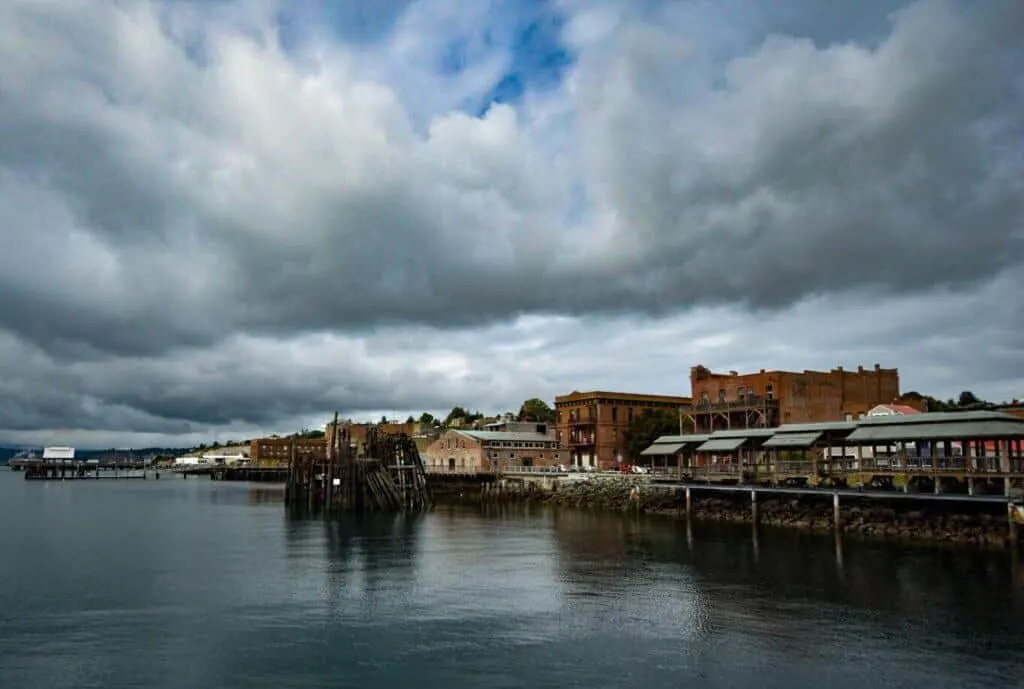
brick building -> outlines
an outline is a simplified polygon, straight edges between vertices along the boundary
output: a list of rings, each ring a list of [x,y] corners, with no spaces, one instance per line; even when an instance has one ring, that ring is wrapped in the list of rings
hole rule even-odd
[[[369,428],[376,427],[386,434],[395,435],[403,434],[412,437],[420,436],[423,430],[418,422],[404,423],[395,422],[381,423],[356,423],[349,421],[339,421],[338,425],[347,430],[350,441],[356,444],[357,449],[361,449],[365,443]],[[334,421],[326,423],[326,442],[329,446],[334,436]]]
[[[589,468],[607,469],[627,460],[627,433],[637,416],[647,411],[667,411],[678,414],[692,403],[689,397],[607,392],[601,391],[575,392],[555,398],[557,438],[563,447],[568,447],[571,465]]]
[[[858,368],[848,371],[840,367],[827,371],[808,371],[798,372],[762,370],[756,373],[740,374],[734,371],[725,374],[713,372],[703,366],[691,367],[691,388],[693,402],[685,414],[692,420],[696,434],[730,428],[773,427],[783,424],[849,420],[859,418],[875,406],[892,402],[900,397],[898,369],[882,369],[877,363],[873,369]]]
[[[326,454],[327,443],[325,438],[314,438],[294,437],[284,438],[272,437],[252,440],[250,444],[249,456],[253,464],[287,464],[291,456],[293,444],[296,457],[324,458]]]
[[[565,465],[569,454],[560,448],[553,434],[541,433],[534,431],[473,431],[451,429],[431,443],[422,453],[428,471],[440,472],[453,471],[461,473],[490,472],[498,468],[514,466],[548,466]]]

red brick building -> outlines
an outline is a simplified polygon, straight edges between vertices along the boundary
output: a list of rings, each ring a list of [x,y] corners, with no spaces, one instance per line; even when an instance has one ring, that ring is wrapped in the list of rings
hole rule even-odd
[[[698,434],[729,428],[772,427],[784,424],[835,421],[859,418],[877,405],[893,402],[901,396],[898,369],[883,369],[877,363],[873,369],[858,368],[848,371],[840,367],[827,371],[809,371],[798,372],[761,370],[756,373],[741,374],[737,372],[715,373],[703,366],[691,367],[691,387],[693,403],[686,412]]]
[[[690,397],[608,392],[603,391],[575,392],[555,398],[555,406],[557,417],[557,437],[562,446],[568,448],[571,464],[579,467],[604,469],[613,468],[619,463],[627,461],[627,433],[637,415],[650,411],[666,411],[678,414],[691,403]]]

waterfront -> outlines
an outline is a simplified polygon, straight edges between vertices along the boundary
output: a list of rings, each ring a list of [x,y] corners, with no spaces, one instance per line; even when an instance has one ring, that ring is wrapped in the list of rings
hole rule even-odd
[[[1024,671],[1024,569],[1011,553],[937,550],[834,540],[831,536],[746,528],[524,508],[441,509],[420,518],[387,517],[327,522],[285,516],[280,488],[208,481],[25,482],[22,476],[0,470],[0,687],[309,687],[318,686],[527,687],[675,687],[697,682],[700,687],[863,687],[866,679],[883,687],[1016,686]]]

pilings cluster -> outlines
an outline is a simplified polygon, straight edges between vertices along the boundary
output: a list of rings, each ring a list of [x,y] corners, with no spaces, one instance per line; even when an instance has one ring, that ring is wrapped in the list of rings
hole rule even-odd
[[[290,454],[285,499],[288,506],[328,512],[419,511],[431,508],[433,501],[426,479],[425,468],[414,441],[404,434],[397,435],[387,434],[376,427],[369,427],[361,454],[348,429],[339,425],[336,413],[329,437],[325,455],[298,455],[293,444]]]

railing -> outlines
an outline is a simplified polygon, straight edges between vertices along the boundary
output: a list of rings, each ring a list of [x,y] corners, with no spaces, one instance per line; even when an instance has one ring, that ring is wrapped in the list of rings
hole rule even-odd
[[[954,472],[985,474],[1024,473],[1024,458],[992,456],[978,457],[967,457],[960,455],[919,456],[899,454],[890,454],[861,459],[861,471],[882,471],[916,473],[931,473]],[[1008,473],[1003,467],[1009,468]]]
[[[730,463],[726,464],[715,464],[692,467],[689,469],[684,469],[684,473],[688,473],[694,477],[705,477],[714,475],[739,476],[745,471],[753,471],[755,465],[742,465],[738,463]]]
[[[564,469],[559,467],[535,466],[509,466],[505,467],[501,467],[498,473],[503,475],[514,474],[558,474],[562,475],[570,473],[568,469]]]
[[[726,401],[725,402],[699,401],[695,402],[688,407],[683,407],[683,409],[691,412],[702,411],[718,411],[741,410],[778,405],[778,399],[770,399],[759,396],[751,396],[742,400]]]
[[[492,475],[495,473],[493,469],[489,468],[463,467],[458,467],[452,468],[445,466],[433,466],[427,465],[425,468],[425,474],[442,475],[463,476]]]
[[[766,477],[777,476],[811,476],[815,474],[849,474],[878,472],[932,475],[946,473],[961,473],[973,475],[1001,475],[1010,474],[1024,476],[1024,458],[943,456],[929,457],[898,455],[884,455],[859,460],[851,458],[823,458],[815,462],[808,460],[786,461],[737,462],[684,467],[682,473],[693,477],[746,475]],[[656,474],[666,473],[673,474],[680,470],[675,467],[659,467],[652,470]]]

